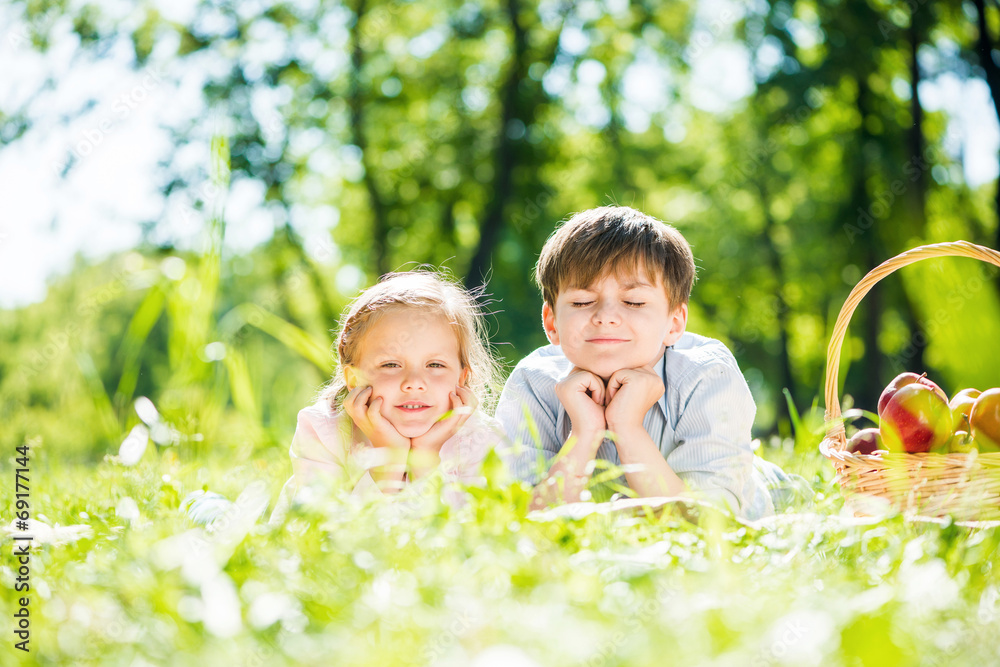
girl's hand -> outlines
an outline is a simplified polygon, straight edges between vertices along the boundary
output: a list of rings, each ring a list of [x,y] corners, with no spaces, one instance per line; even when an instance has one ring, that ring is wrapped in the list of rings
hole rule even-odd
[[[369,440],[374,447],[390,447],[396,449],[409,449],[411,443],[409,439],[402,436],[388,420],[381,414],[380,410],[383,404],[383,398],[379,397],[371,399],[373,391],[371,386],[359,386],[349,392],[343,402],[344,409],[353,421]]]
[[[478,406],[478,401],[473,392],[469,388],[457,385],[455,391],[449,393],[450,408],[424,435],[411,439],[413,453],[430,453],[438,455],[444,442],[453,436],[461,428]]]
[[[354,423],[368,439],[373,447],[381,452],[380,463],[369,468],[369,472],[380,489],[386,493],[395,493],[403,487],[405,478],[406,459],[410,446],[410,440],[401,435],[390,422],[383,417],[380,410],[384,400],[380,397],[371,399],[373,391],[371,386],[359,386],[349,392],[343,403],[343,407]]]

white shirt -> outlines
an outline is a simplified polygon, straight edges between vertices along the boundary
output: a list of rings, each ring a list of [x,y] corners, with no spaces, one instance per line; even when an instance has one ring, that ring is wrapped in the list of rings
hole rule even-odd
[[[752,395],[733,355],[720,341],[687,332],[657,362],[656,369],[664,383],[665,392],[646,414],[642,424],[674,472],[693,490],[725,503],[734,513],[750,520],[773,514],[774,507],[761,471],[753,453],[751,431],[756,410]],[[556,396],[555,385],[567,376],[573,366],[558,346],[548,345],[536,350],[518,363],[502,391],[496,414],[513,446],[501,453],[513,476],[537,485],[572,428],[566,412]],[[605,439],[598,449],[597,458],[621,465],[614,442]],[[538,440],[532,435],[526,414],[533,420]]]

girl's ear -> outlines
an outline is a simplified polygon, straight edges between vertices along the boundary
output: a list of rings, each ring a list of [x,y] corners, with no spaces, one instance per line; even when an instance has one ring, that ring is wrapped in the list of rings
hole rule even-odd
[[[343,369],[346,384],[349,391],[354,389],[358,385],[359,379],[359,371],[354,366],[346,365]]]
[[[467,366],[461,370],[459,385],[463,387],[468,387],[467,383],[470,370]]]

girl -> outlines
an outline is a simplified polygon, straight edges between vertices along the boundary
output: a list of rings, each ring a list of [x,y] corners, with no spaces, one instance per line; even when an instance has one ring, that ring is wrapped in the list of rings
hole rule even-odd
[[[486,453],[504,437],[498,423],[478,408],[483,402],[494,402],[500,369],[487,348],[482,314],[474,298],[462,288],[426,270],[390,274],[356,298],[341,323],[337,339],[337,365],[333,377],[315,404],[300,411],[290,451],[293,469],[289,492],[322,476],[333,477],[348,485],[355,495],[394,494],[408,484],[438,471],[445,481],[474,481]]]

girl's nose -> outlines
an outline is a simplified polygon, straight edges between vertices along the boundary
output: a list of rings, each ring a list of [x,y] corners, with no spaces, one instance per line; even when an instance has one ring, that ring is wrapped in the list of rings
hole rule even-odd
[[[404,376],[402,386],[404,390],[413,391],[421,391],[426,389],[426,383],[422,373],[411,371]]]

